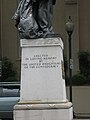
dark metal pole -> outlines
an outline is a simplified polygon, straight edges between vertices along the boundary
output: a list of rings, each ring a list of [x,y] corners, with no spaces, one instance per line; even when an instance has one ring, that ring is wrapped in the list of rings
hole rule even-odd
[[[68,46],[69,52],[68,50],[69,54],[69,70],[68,68],[69,72],[69,86],[70,98],[70,102],[72,102],[72,78],[71,80],[72,76],[73,63],[72,56],[72,50],[71,37],[74,29],[74,25],[72,21],[71,16],[69,16],[68,22],[66,24],[66,29],[68,36]],[[74,111],[73,113],[74,117],[75,117]]]
[[[0,80],[1,82],[2,70],[2,56],[1,43],[1,37],[0,40]]]
[[[68,40],[69,46],[69,74],[70,82],[69,80],[70,84],[70,102],[72,102],[72,79],[71,81],[72,73],[72,53],[71,46],[72,48],[71,43],[71,38],[72,32],[69,32],[68,34],[69,38],[69,42]]]
[[[2,49],[1,45],[2,35],[2,0],[0,1],[1,3],[0,2],[1,6],[1,19],[0,24],[1,28],[0,35],[0,80],[1,82],[2,70]]]
[[[1,41],[0,44],[0,82],[1,82],[2,70],[2,62],[1,51]]]

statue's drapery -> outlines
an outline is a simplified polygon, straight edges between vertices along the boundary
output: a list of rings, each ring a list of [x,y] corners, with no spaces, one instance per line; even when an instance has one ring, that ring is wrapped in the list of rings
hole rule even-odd
[[[15,13],[13,17],[16,21],[16,27],[18,28],[20,36],[20,38],[28,38],[26,39],[33,38],[44,37],[49,34],[53,34],[52,27],[52,21],[53,7],[54,3],[55,5],[55,0],[21,0]]]

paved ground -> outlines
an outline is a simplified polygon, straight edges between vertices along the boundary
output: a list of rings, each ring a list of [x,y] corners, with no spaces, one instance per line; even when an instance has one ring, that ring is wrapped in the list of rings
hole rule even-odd
[[[90,120],[90,119],[72,119],[75,120]],[[2,120],[1,118],[0,120]]]
[[[72,119],[75,120],[90,120],[90,119]],[[0,118],[0,120],[1,120],[1,119]]]
[[[72,119],[75,120],[90,120],[90,119],[86,118],[88,119]],[[0,120],[2,120],[1,118]]]

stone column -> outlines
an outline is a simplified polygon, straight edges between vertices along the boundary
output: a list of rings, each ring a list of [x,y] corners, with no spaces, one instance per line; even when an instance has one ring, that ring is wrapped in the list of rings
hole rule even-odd
[[[41,119],[48,120],[72,120],[73,118],[73,116],[72,103],[68,102],[68,101],[66,98],[66,93],[64,75],[64,71],[63,52],[63,43],[61,39],[62,38],[48,38],[44,39],[43,38],[39,39],[32,40],[22,39],[21,42],[22,53],[21,64],[21,87],[20,102],[16,105],[14,107],[14,120],[43,120]]]

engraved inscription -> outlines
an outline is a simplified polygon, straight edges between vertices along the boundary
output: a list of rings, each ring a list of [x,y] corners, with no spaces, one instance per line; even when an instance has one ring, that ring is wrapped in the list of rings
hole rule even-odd
[[[24,63],[22,64],[24,68],[24,69],[28,69],[41,68],[56,68],[60,66],[60,61],[58,61],[56,56],[52,56],[47,54],[35,54],[37,55],[32,55],[34,56],[24,58]]]

